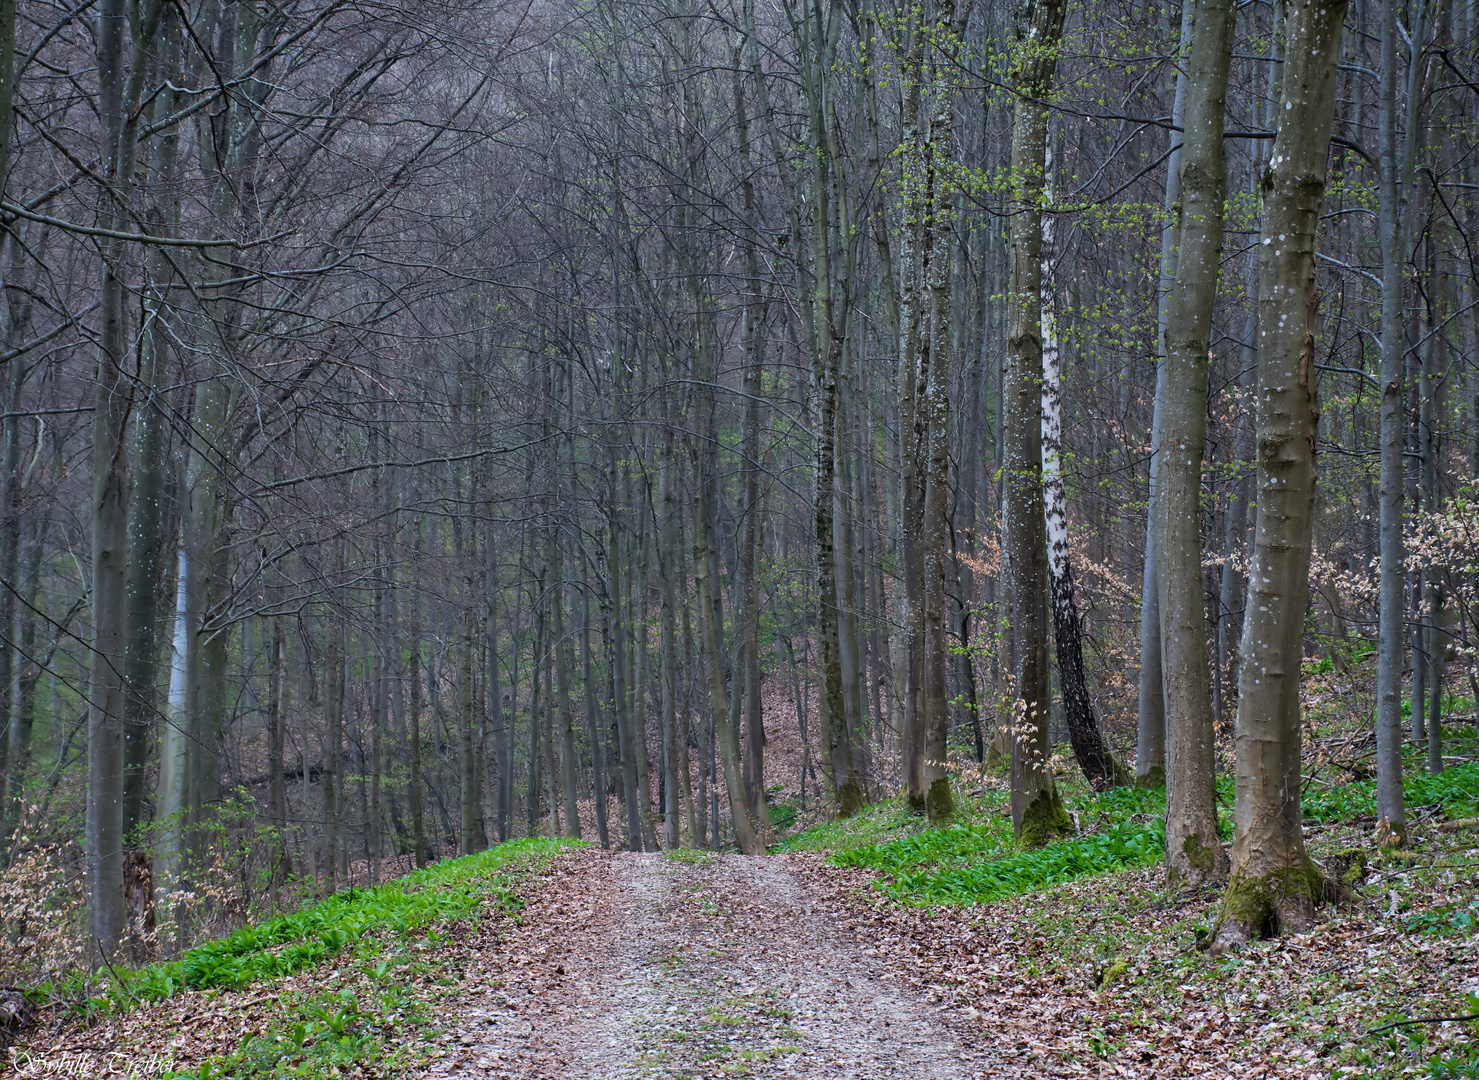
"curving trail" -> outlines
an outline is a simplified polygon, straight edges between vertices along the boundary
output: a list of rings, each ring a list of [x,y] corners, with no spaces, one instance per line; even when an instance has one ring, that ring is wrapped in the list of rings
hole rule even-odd
[[[471,966],[461,1012],[447,1019],[445,1054],[425,1074],[430,1077],[610,1078],[683,1077],[909,1078],[913,1080],[961,1080],[987,1075],[989,1059],[967,1050],[911,992],[893,986],[883,968],[862,953],[829,917],[815,908],[789,857],[694,856],[684,858],[587,850],[576,855],[517,929]]]

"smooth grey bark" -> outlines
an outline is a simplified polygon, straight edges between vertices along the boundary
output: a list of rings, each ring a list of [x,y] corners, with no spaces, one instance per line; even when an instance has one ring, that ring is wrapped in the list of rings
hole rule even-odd
[[[274,901],[277,887],[291,877],[292,866],[286,838],[287,820],[287,803],[285,757],[285,730],[290,707],[290,681],[288,677],[286,642],[281,613],[271,617],[271,635],[267,713],[268,745],[268,804],[269,820],[275,832],[272,838],[272,888]]]
[[[632,738],[637,774],[637,789],[640,801],[640,819],[644,850],[657,851],[658,847],[652,808],[650,757],[647,736],[647,722],[651,700],[650,690],[651,666],[646,634],[647,584],[651,577],[653,550],[652,530],[649,526],[650,513],[642,516],[640,556],[632,567],[633,579],[629,600],[632,608],[630,622],[632,637],[630,653],[635,671]],[[650,508],[650,487],[644,475],[642,482],[642,507]]]
[[[157,600],[161,570],[168,562],[171,546],[165,533],[164,508],[170,434],[161,358],[170,335],[171,310],[166,292],[176,276],[163,248],[151,248],[146,255],[142,327],[139,335],[133,449],[134,475],[128,517],[128,563],[125,582],[125,713],[123,722],[126,903],[132,923],[150,920],[152,860],[140,831],[148,819],[147,766],[156,710],[155,693],[159,655],[158,628],[160,623]],[[178,205],[167,194],[176,179],[179,137],[174,129],[161,134],[155,142],[149,167],[146,217],[152,233],[171,236],[178,230]],[[159,66],[162,79],[178,82],[179,17],[170,10],[161,17]],[[167,90],[156,97],[153,112],[158,118],[176,109],[181,95]]]
[[[1162,229],[1156,343],[1159,357],[1153,408],[1140,632],[1139,700],[1137,714],[1137,784],[1149,787],[1161,786],[1165,779],[1166,723],[1164,697],[1157,536],[1157,506],[1166,384],[1165,379],[1166,332],[1170,321],[1169,301],[1176,274],[1179,225],[1175,212],[1180,200],[1182,134],[1173,128],[1184,128],[1187,70],[1184,60],[1192,44],[1193,3],[1183,4],[1178,55],[1179,59],[1173,104],[1165,199],[1167,223]]]
[[[88,938],[84,948],[94,969],[114,953],[125,931],[123,804],[124,770],[122,727],[126,695],[124,686],[127,536],[127,459],[123,431],[131,404],[127,375],[126,254],[123,240],[109,239],[103,243],[99,341],[92,435],[91,582],[93,626],[88,693],[88,777],[85,840],[88,906]],[[119,234],[128,226],[127,209],[114,201],[126,198],[132,184],[146,52],[159,22],[160,2],[131,7],[122,0],[99,0],[95,32],[101,126],[100,176],[115,194],[104,196],[103,219]],[[12,71],[3,89],[13,96],[13,22],[0,35],[11,37]]]
[[[1407,830],[1402,779],[1402,740],[1401,697],[1405,555],[1403,535],[1404,459],[1404,368],[1407,352],[1404,327],[1405,265],[1407,258],[1407,209],[1413,190],[1419,102],[1418,94],[1419,56],[1410,54],[1407,64],[1405,126],[1398,132],[1399,45],[1396,0],[1383,0],[1380,37],[1378,183],[1378,233],[1382,264],[1379,534],[1380,556],[1377,679],[1377,826],[1386,842],[1404,844]],[[1420,52],[1425,36],[1429,0],[1419,0],[1413,10],[1411,48]]]
[[[608,638],[611,648],[610,666],[614,701],[613,710],[617,731],[622,794],[625,806],[628,850],[642,851],[642,833],[635,758],[627,693],[627,637],[624,586],[627,546],[621,542],[626,532],[618,523],[619,510],[615,499],[617,471],[614,447],[610,447],[609,471],[612,491],[612,520],[608,532],[609,552],[607,562],[607,575],[610,591]]]
[[[1239,699],[1234,739],[1236,789],[1231,877],[1211,938],[1215,951],[1275,933],[1298,932],[1309,926],[1322,889],[1321,874],[1305,853],[1300,807],[1301,769],[1300,677],[1313,531],[1316,434],[1316,336],[1319,295],[1315,287],[1315,242],[1324,190],[1336,94],[1336,70],[1346,3],[1336,0],[1326,5],[1292,5],[1286,10],[1286,54],[1273,151],[1263,175],[1264,212],[1259,247],[1259,363],[1257,400],[1258,494],[1254,555],[1241,649]]]
[[[1042,347],[1040,301],[1041,292],[1042,200],[1047,139],[1047,100],[1052,91],[1066,10],[1065,0],[1039,0],[1019,6],[1015,28],[1011,160],[1012,202],[1008,305],[1008,354],[1003,379],[1004,497],[1002,507],[1003,552],[1008,553],[1010,602],[1017,647],[1011,745],[1011,803],[1014,829],[1024,847],[1036,847],[1073,828],[1053,779],[1050,763],[1050,675],[1048,649],[1047,556],[1043,509],[1041,401]]]
[[[714,747],[721,762],[737,846],[744,855],[764,855],[764,849],[746,805],[737,736],[726,703],[723,656],[720,638],[722,623],[714,614],[713,593],[718,559],[713,536],[712,503],[703,495],[703,484],[695,494],[694,535],[695,586],[698,597],[699,629],[709,679],[709,707],[712,718]],[[713,832],[717,845],[718,825],[716,817]],[[712,478],[712,473],[704,468],[702,478]]]
[[[426,834],[424,801],[425,779],[422,752],[421,713],[421,656],[419,596],[411,624],[410,647],[406,671],[408,683],[407,717],[409,760],[408,792],[412,819],[412,840],[415,864],[418,869],[427,866],[433,854],[428,849]],[[491,666],[496,666],[496,656]]]
[[[678,545],[678,527],[674,472],[676,464],[672,434],[670,430],[665,439],[660,475],[661,525],[661,542],[658,549],[658,565],[661,605],[660,621],[661,649],[661,704],[664,843],[667,850],[679,848],[683,790],[680,775],[679,728],[678,724],[677,595],[674,581],[676,564],[682,566]]]
[[[528,722],[528,779],[526,797],[527,836],[537,836],[541,790],[541,712],[545,705],[542,674],[548,642],[544,604],[548,586],[548,562],[540,568],[535,587],[534,628],[530,668],[531,695]],[[464,808],[464,834],[468,827],[468,810]],[[469,742],[464,751],[470,756],[472,748]]]
[[[761,484],[761,437],[765,340],[768,306],[764,298],[756,235],[760,224],[753,178],[749,110],[745,94],[745,74],[741,61],[741,48],[736,49],[734,72],[735,111],[745,224],[743,244],[745,280],[740,335],[744,364],[742,383],[746,399],[741,435],[743,520],[741,528],[737,591],[737,634],[743,634],[744,670],[744,725],[742,773],[748,810],[755,822],[762,847],[775,840],[765,791],[764,754],[767,742],[762,712],[758,573],[764,514]]]
[[[570,694],[570,645],[565,632],[565,605],[567,589],[564,577],[563,545],[560,536],[552,535],[549,539],[552,565],[550,594],[553,658],[559,744],[559,763],[566,835],[581,839],[581,829],[576,800],[576,782],[577,762]]]
[[[1180,224],[1175,278],[1164,335],[1163,398],[1156,498],[1156,560],[1167,749],[1166,859],[1169,882],[1200,884],[1226,876],[1227,860],[1218,835],[1215,782],[1215,742],[1205,620],[1200,507],[1210,343],[1224,228],[1225,170],[1223,151],[1224,118],[1233,39],[1235,6],[1231,0],[1195,0],[1191,7],[1191,48],[1187,61],[1183,144],[1180,156]]]
[[[326,718],[323,751],[324,762],[322,791],[325,824],[322,868],[324,893],[335,893],[338,877],[338,855],[342,838],[342,823],[340,791],[343,759],[343,724],[348,685],[348,636],[347,623],[337,620],[340,626],[330,628],[329,635],[330,642],[325,662],[328,679],[328,690],[325,704]],[[343,545],[340,541],[339,570],[343,571]]]
[[[580,585],[581,609],[581,649],[582,679],[588,736],[590,740],[593,771],[595,809],[599,840],[603,849],[609,849],[608,797],[605,770],[606,753],[600,737],[601,723],[597,695],[597,685],[593,669],[593,654],[590,633],[590,588],[586,563],[582,559],[582,573]]]

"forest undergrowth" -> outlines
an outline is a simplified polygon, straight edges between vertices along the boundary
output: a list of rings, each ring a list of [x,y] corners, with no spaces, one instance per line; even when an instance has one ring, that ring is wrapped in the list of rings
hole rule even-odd
[[[1414,825],[1407,849],[1384,853],[1374,846],[1374,780],[1320,781],[1321,766],[1307,779],[1303,803],[1309,851],[1350,893],[1312,931],[1216,958],[1198,948],[1221,899],[1214,890],[1167,890],[1162,869],[1164,794],[1156,789],[1091,792],[1065,759],[1054,759],[1077,833],[1033,852],[1016,847],[1000,781],[963,768],[957,821],[948,828],[929,828],[899,800],[879,802],[853,818],[803,829],[782,840],[782,850],[818,853],[809,885],[864,952],[939,1009],[967,1045],[989,1048],[1004,1063],[1045,1076],[1161,1075],[1469,1077],[1479,1075],[1479,887],[1479,764],[1472,727],[1448,730],[1446,743],[1462,761],[1434,777],[1410,763],[1405,790]],[[574,842],[535,838],[437,864],[376,888],[346,890],[294,913],[264,919],[167,962],[32,990],[41,1021],[8,1055],[11,1074],[168,1077],[413,1076],[446,1051],[449,1013],[466,991],[472,963],[486,963],[516,919],[539,926],[541,883]],[[1223,785],[1224,818],[1232,795]]]
[[[1218,890],[1167,889],[1161,868],[1164,792],[1117,790],[1093,796],[1064,761],[1060,780],[1080,833],[1034,852],[1015,852],[1002,791],[963,800],[963,821],[948,829],[923,830],[898,804],[883,804],[856,819],[812,829],[788,842],[793,849],[827,851],[830,883],[856,937],[881,956],[896,959],[904,979],[935,1002],[954,1005],[969,1038],[993,1044],[1004,1060],[1048,1075],[1340,1077],[1479,1077],[1479,766],[1472,726],[1447,729],[1447,744],[1462,762],[1432,777],[1415,757],[1407,763],[1405,790],[1414,829],[1407,849],[1383,853],[1374,843],[1375,780],[1318,783],[1319,769],[1306,779],[1303,807],[1309,852],[1349,896],[1325,908],[1313,933],[1261,943],[1221,958],[1200,949],[1222,900]],[[1232,791],[1225,779],[1218,789],[1225,835]]]

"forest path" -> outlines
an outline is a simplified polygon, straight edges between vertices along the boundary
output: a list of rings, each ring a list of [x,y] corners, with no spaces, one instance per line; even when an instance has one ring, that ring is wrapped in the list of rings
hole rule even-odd
[[[809,897],[802,865],[783,855],[757,858],[616,853],[585,849],[565,861],[519,927],[470,967],[460,1013],[447,1019],[446,1055],[428,1069],[429,1077],[663,1078],[736,1076],[797,1078],[955,1080],[984,1075],[986,1062],[962,1046],[921,999],[890,980]]]

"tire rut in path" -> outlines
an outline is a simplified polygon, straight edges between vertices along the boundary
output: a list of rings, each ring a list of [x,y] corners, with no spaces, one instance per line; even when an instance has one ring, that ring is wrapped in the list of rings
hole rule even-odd
[[[587,851],[576,855],[525,923],[468,971],[469,992],[459,1016],[448,1018],[447,1056],[432,1066],[427,1076],[613,1078],[747,1076],[859,1080],[894,1077],[922,1080],[961,1080],[985,1075],[985,1059],[969,1051],[910,991],[893,986],[827,915],[816,910],[787,857],[667,856]]]

